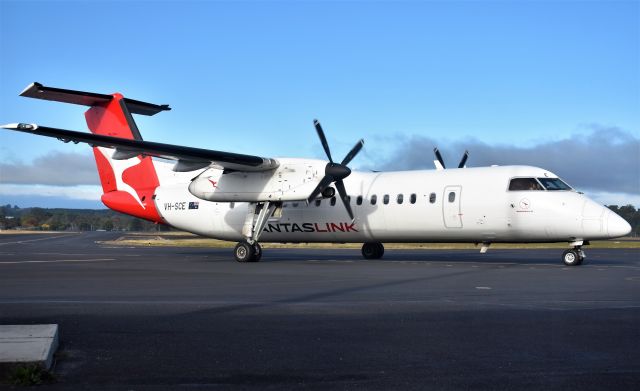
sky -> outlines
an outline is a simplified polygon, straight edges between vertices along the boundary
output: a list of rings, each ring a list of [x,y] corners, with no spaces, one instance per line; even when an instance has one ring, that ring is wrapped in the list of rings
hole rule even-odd
[[[172,106],[172,110],[152,117],[137,116],[136,120],[145,140],[263,156],[325,158],[312,124],[314,117],[320,119],[335,156],[343,156],[362,137],[366,147],[350,165],[355,169],[397,170],[433,168],[432,148],[438,145],[449,165],[455,165],[466,148],[471,153],[467,166],[526,164],[547,168],[602,204],[640,204],[640,1],[546,1],[348,1],[234,1],[0,1],[0,123],[26,122],[87,132],[82,106],[22,98],[17,95],[34,80],[48,86],[103,93],[121,92],[129,98]],[[0,203],[22,206],[100,208],[100,187],[90,147],[0,129]]]

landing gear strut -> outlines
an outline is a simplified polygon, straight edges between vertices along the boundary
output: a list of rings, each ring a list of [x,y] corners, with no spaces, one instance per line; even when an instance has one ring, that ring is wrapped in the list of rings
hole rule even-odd
[[[242,232],[245,239],[237,244],[234,250],[234,255],[237,262],[257,262],[261,259],[262,253],[262,249],[258,242],[258,240],[266,225],[270,217],[274,215],[277,210],[281,214],[281,203],[267,202],[249,203],[249,210],[243,226]]]
[[[379,259],[383,256],[384,252],[384,247],[382,243],[378,242],[368,242],[363,244],[362,249],[362,254],[365,259]]]
[[[565,265],[570,266],[576,266],[581,265],[586,256],[583,250],[582,251],[582,246],[583,242],[582,241],[575,243],[571,244],[575,244],[573,248],[564,251],[562,255],[562,259]]]

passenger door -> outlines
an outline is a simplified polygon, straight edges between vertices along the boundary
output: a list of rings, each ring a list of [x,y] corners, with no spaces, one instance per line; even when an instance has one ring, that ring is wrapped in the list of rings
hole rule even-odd
[[[449,186],[445,187],[443,195],[443,219],[446,228],[462,228],[461,197],[461,186],[455,185],[457,186]]]

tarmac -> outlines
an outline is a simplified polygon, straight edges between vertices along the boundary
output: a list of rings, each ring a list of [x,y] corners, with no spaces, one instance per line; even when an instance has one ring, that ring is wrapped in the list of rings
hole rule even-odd
[[[636,249],[586,249],[588,258],[581,267],[565,267],[560,260],[561,250],[489,250],[488,254],[463,250],[388,250],[382,260],[362,260],[359,250],[265,249],[261,263],[235,263],[231,249],[140,247],[111,247],[95,242],[117,238],[119,233],[96,232],[77,234],[0,235],[0,325],[58,324],[60,347],[52,370],[58,381],[42,389],[140,390],[174,389],[333,389],[364,390],[387,389],[563,389],[640,389],[640,251]]]

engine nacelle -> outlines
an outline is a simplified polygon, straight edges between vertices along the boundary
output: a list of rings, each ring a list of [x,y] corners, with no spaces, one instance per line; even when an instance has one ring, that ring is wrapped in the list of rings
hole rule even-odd
[[[209,168],[202,173],[190,183],[189,188],[190,193],[203,200],[221,202],[250,202],[273,201],[298,201],[305,200],[317,185],[324,175],[326,161],[302,159],[278,158],[279,167],[273,170],[256,172],[233,171],[225,173],[221,169]]]

